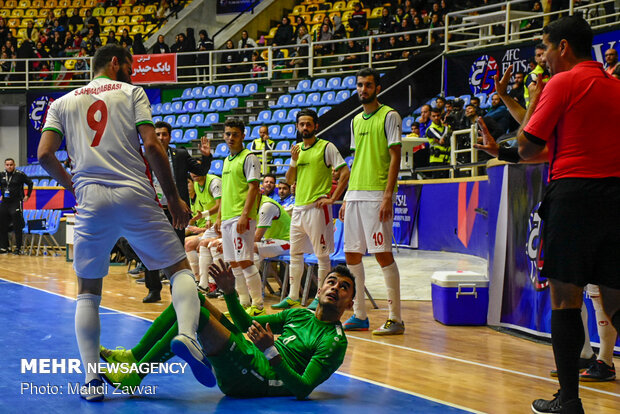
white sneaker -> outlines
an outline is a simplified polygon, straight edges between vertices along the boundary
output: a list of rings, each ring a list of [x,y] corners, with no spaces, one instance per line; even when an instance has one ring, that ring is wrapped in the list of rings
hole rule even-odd
[[[377,335],[393,335],[404,334],[405,329],[404,322],[398,322],[394,320],[388,319],[381,327],[377,329],[372,331],[372,334]]]
[[[196,340],[184,334],[179,334],[171,342],[171,349],[175,354],[188,363],[196,379],[202,384],[208,387],[214,387],[217,381],[212,369],[211,365],[201,347]]]

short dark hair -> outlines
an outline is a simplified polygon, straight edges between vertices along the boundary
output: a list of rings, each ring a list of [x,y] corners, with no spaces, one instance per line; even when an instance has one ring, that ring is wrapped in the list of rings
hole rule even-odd
[[[446,99],[442,96],[438,96],[436,99],[436,101],[439,101],[440,100],[444,102],[445,103],[446,103]]]
[[[440,111],[442,110],[436,107],[435,107],[431,109],[431,113],[437,113],[441,114],[442,111]]]
[[[159,121],[154,124],[155,128],[166,128],[169,134],[171,134],[172,128],[171,124],[167,123],[169,122],[161,121]]]
[[[535,49],[546,50],[547,48],[545,44],[541,42],[542,43],[538,43],[535,47]]]
[[[474,101],[475,100],[480,103],[480,98],[476,96],[474,96],[470,98],[470,102]]]
[[[345,265],[341,264],[332,268],[326,277],[333,273],[337,273],[342,276],[348,278],[352,281],[352,285],[353,293],[352,297],[355,298],[356,294],[356,288],[355,277],[351,272],[349,268]]]
[[[110,43],[97,49],[93,58],[93,71],[97,72],[104,68],[111,61],[113,57],[117,58],[120,64],[124,63],[126,59],[132,60],[132,56],[130,52],[125,48],[117,44]]]
[[[414,126],[419,128],[420,127],[420,123],[416,121],[417,122],[413,122],[411,126],[414,127]]]
[[[515,74],[515,76],[520,74],[524,76],[526,75],[525,72],[521,71],[517,71]]]
[[[245,132],[245,125],[242,119],[238,118],[231,117],[231,118],[226,119],[224,126],[226,127],[233,128],[238,128],[240,131]]]
[[[276,178],[275,174],[269,173],[268,173],[263,176],[263,180],[268,177],[270,177],[274,179],[274,182],[278,181],[276,179]]]
[[[476,109],[475,105],[474,105],[470,103],[470,104],[465,105],[465,108],[470,107],[471,107],[475,110]]]
[[[302,108],[296,115],[296,123],[298,123],[301,116],[308,116],[312,117],[315,124],[318,123],[318,116],[317,112],[312,109],[308,108]]]
[[[291,185],[284,179],[283,179],[278,182],[278,186],[279,184],[283,184],[286,185],[290,190]]]
[[[577,58],[591,58],[591,52],[593,37],[592,29],[585,19],[579,15],[566,16],[549,24],[543,28],[543,34],[548,35],[548,41],[557,46],[563,38],[568,42]]]
[[[8,161],[13,161],[14,164],[15,162],[16,161],[12,158],[7,158],[5,159],[5,163]]]
[[[376,86],[380,86],[380,74],[376,69],[370,68],[361,68],[356,74],[356,80],[358,76],[359,77],[364,77],[373,76],[374,80]]]

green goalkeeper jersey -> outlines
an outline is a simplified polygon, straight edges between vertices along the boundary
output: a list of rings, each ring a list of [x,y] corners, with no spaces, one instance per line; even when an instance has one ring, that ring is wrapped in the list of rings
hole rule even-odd
[[[254,319],[264,327],[268,322],[273,333],[279,336],[274,344],[282,357],[282,361],[279,365],[271,367],[279,379],[283,381],[285,387],[298,397],[302,398],[308,395],[315,388],[330,377],[340,366],[343,362],[347,346],[347,341],[341,322],[324,322],[317,319],[314,313],[306,309],[301,308],[285,310],[276,314],[259,316],[254,318],[250,317],[241,306],[235,294],[225,296],[226,302],[232,318],[235,324],[242,332],[246,332]]]

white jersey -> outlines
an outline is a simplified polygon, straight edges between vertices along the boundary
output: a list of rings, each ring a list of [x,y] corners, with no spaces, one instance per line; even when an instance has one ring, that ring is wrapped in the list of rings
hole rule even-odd
[[[72,91],[53,102],[48,112],[44,130],[52,130],[65,136],[68,155],[71,161],[74,188],[78,190],[85,185],[95,183],[113,187],[131,187],[144,194],[145,191],[155,196],[155,192],[147,174],[147,163],[141,152],[141,144],[137,129],[140,124],[152,124],[150,103],[144,90],[140,87],[98,76],[87,85]]]

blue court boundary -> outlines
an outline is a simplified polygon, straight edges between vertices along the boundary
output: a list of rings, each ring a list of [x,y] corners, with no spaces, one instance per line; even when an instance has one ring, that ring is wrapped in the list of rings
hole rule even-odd
[[[89,413],[134,413],[138,412],[161,413],[177,410],[186,413],[220,412],[225,413],[255,412],[266,413],[374,413],[395,412],[404,410],[419,413],[457,413],[476,412],[447,405],[427,398],[348,375],[336,373],[312,393],[307,401],[298,401],[293,397],[283,397],[248,399],[235,399],[224,396],[218,388],[209,389],[202,386],[194,379],[189,369],[183,374],[151,374],[141,384],[157,390],[154,395],[108,395],[102,403],[88,403],[77,396],[68,394],[69,384],[81,383],[84,375],[73,373],[41,374],[21,373],[21,360],[45,358],[80,358],[74,332],[75,300],[30,286],[0,279],[0,325],[3,331],[0,337],[0,412],[25,413],[32,409],[45,413],[70,413],[74,411]],[[138,341],[151,322],[137,316],[102,307],[101,324],[102,345],[111,347],[119,345],[129,347]],[[34,394],[25,387],[30,384],[45,388],[46,394]],[[51,391],[58,387],[58,395],[47,394],[48,385]],[[169,362],[183,362],[176,357]]]

